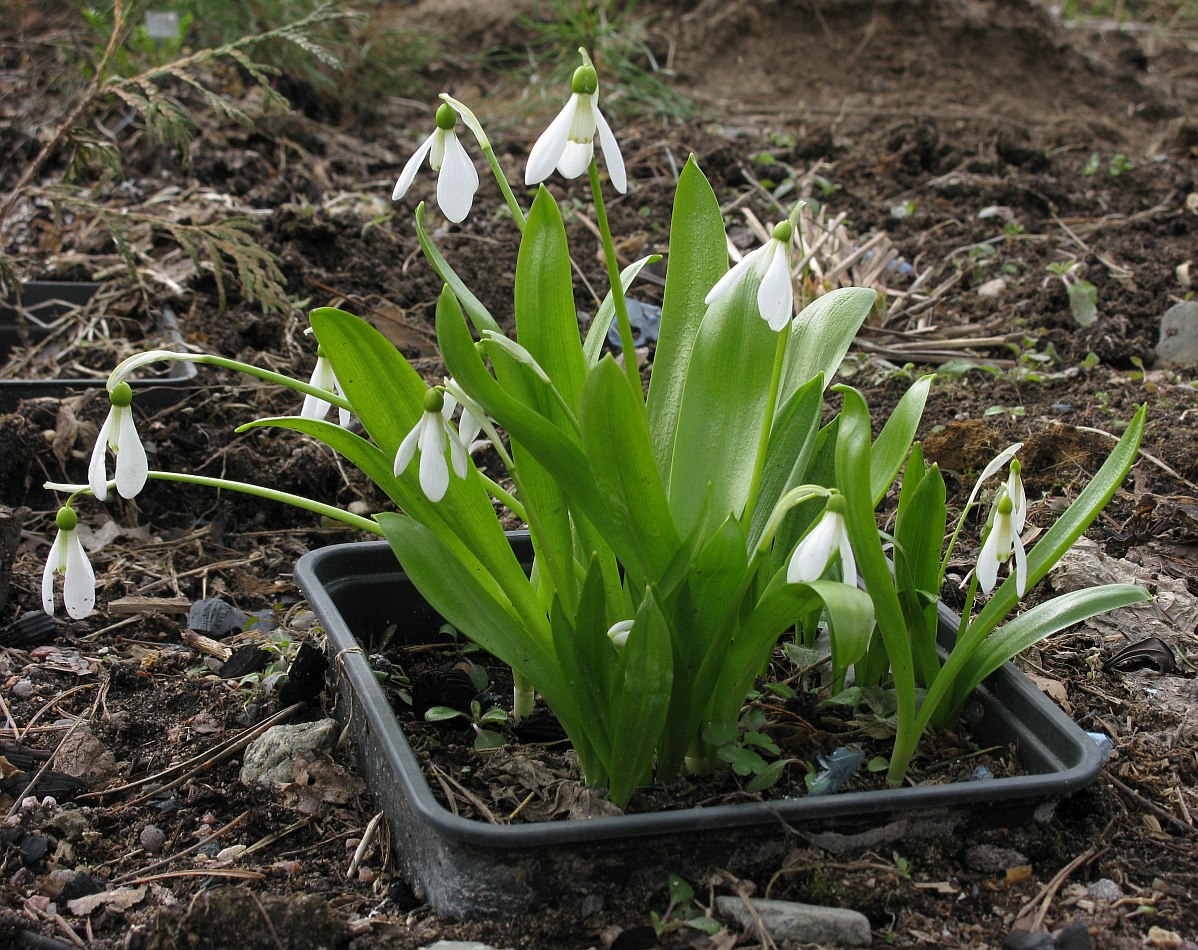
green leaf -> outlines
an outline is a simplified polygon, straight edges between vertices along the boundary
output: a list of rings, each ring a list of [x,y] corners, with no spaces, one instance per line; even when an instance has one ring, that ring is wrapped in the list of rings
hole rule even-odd
[[[747,500],[770,384],[770,373],[778,337],[757,314],[756,281],[744,280],[708,308],[693,346],[678,416],[668,488],[671,508],[680,532],[687,533],[709,501],[711,516],[721,520],[730,513],[739,517]]]
[[[694,897],[693,889],[686,880],[671,872],[668,876],[669,898],[670,904],[675,906],[689,903]]]
[[[751,793],[757,793],[773,787],[780,779],[787,765],[791,763],[793,759],[781,759],[770,763],[753,778],[746,786],[746,790]]]
[[[665,291],[657,346],[647,400],[656,463],[666,484],[670,484],[678,417],[694,344],[707,309],[704,298],[727,270],[728,255],[721,211],[713,190],[691,154],[680,176],[672,213]]]
[[[945,484],[936,464],[926,471],[921,446],[917,443],[908,461],[896,517],[894,562],[897,587],[910,634],[917,682],[925,686],[931,683],[939,671],[940,663],[936,647],[939,593],[941,581],[940,558],[947,517]]]
[[[935,377],[927,374],[910,387],[893,410],[872,448],[870,482],[874,507],[881,502],[901,467],[909,451],[921,419],[930,386]]]
[[[666,494],[654,461],[646,416],[640,394],[633,392],[628,379],[609,355],[599,362],[588,374],[580,405],[580,426],[584,448],[599,491],[611,518],[635,527],[630,536],[635,545],[636,563],[642,574],[649,577],[660,577],[681,542],[671,518]]]
[[[652,590],[646,593],[620,657],[609,705],[613,718],[613,744],[609,798],[618,807],[625,807],[633,789],[649,777],[658,740],[664,727],[672,686],[672,663],[670,631]]]
[[[788,399],[795,390],[822,373],[825,386],[835,380],[841,363],[860,327],[871,312],[877,296],[874,290],[851,287],[831,291],[806,306],[792,323],[783,372],[780,403]]]
[[[961,670],[958,678],[959,694],[967,697],[984,679],[1017,654],[1047,637],[1074,624],[1102,613],[1149,600],[1149,594],[1137,585],[1111,584],[1070,592],[1038,605],[1021,614],[987,637]]]
[[[583,345],[584,359],[588,366],[594,365],[599,359],[610,326],[616,314],[613,296],[609,289],[589,328]],[[621,273],[621,285],[626,294],[644,266],[661,260],[661,255],[654,254],[643,258],[626,267]]]
[[[532,355],[551,378],[569,406],[577,405],[585,373],[579,324],[573,296],[572,274],[565,231],[558,207],[552,196],[542,184],[531,207],[520,246],[515,275],[515,304],[516,338]]]
[[[490,730],[483,729],[479,729],[476,733],[474,741],[474,749],[477,751],[487,751],[502,748],[505,744],[505,740],[503,736]]]
[[[444,721],[456,718],[463,718],[465,715],[462,711],[444,706],[433,706],[426,710],[424,717],[425,722],[435,722]]]
[[[1090,327],[1096,320],[1098,315],[1097,310],[1098,293],[1096,287],[1088,281],[1080,279],[1067,285],[1067,291],[1071,313],[1076,323],[1083,327]]]

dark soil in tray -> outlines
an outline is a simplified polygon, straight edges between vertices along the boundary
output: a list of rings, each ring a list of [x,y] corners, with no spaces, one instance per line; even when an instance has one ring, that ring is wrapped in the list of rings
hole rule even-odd
[[[1023,440],[1031,525],[1042,525],[1095,471],[1137,403],[1149,402],[1146,453],[1078,552],[1085,564],[1139,579],[1158,597],[1145,612],[1055,636],[1020,662],[1085,729],[1107,733],[1116,747],[1103,779],[1060,806],[1050,827],[947,844],[833,854],[804,841],[768,879],[692,881],[701,906],[734,889],[866,912],[878,946],[999,946],[1022,911],[1053,931],[1080,919],[1099,948],[1198,939],[1194,902],[1198,769],[1193,711],[1198,583],[1198,404],[1191,376],[1155,362],[1160,316],[1198,280],[1198,83],[1191,27],[1162,23],[1140,30],[1061,24],[1022,0],[760,3],[645,4],[647,41],[698,110],[685,124],[635,112],[612,83],[602,90],[634,187],[608,206],[623,262],[663,251],[676,170],[693,151],[725,204],[731,238],[743,249],[755,243],[746,210],[767,225],[782,215],[770,190],[792,181],[785,205],[804,192],[844,219],[846,248],[878,236],[909,267],[883,273],[887,319],[864,331],[844,369],[879,418],[920,373],[947,367],[933,388],[920,436],[959,505],[981,465],[1007,444]],[[376,2],[372,15],[425,34],[452,32],[409,96],[380,100],[366,118],[345,104],[264,116],[254,131],[210,118],[184,161],[115,111],[96,117],[119,137],[125,163],[116,182],[84,168],[73,182],[111,211],[144,209],[170,187],[170,212],[187,218],[249,213],[297,306],[265,311],[227,279],[224,311],[214,277],[160,235],[143,237],[135,277],[94,214],[60,207],[46,191],[24,195],[4,224],[1,249],[27,278],[103,281],[128,292],[113,326],[124,338],[144,338],[157,307],[172,306],[186,342],[307,379],[314,355],[303,312],[314,305],[344,305],[382,328],[430,381],[443,375],[431,328],[439,283],[420,256],[409,213],[435,187],[426,173],[397,207],[388,198],[401,165],[429,129],[434,95],[443,89],[475,106],[513,179],[544,122],[560,107],[558,89],[497,67],[497,50],[529,42],[517,15],[544,13],[535,2]],[[99,586],[98,612],[84,622],[61,620],[42,644],[14,640],[8,624],[39,608],[42,563],[52,536],[54,504],[42,481],[81,479],[106,399],[33,400],[0,419],[0,515],[20,521],[0,521],[0,662],[4,754],[47,754],[79,717],[95,740],[93,788],[146,778],[238,734],[275,701],[213,674],[202,651],[184,640],[187,603],[212,596],[276,617],[280,630],[236,633],[224,645],[312,637],[288,573],[304,550],[357,536],[300,513],[232,495],[154,483],[136,502],[84,508]],[[475,939],[510,948],[655,946],[649,914],[666,909],[668,867],[638,895],[585,916],[573,905],[507,923],[451,924],[421,907],[389,866],[382,837],[346,875],[373,810],[365,796],[299,809],[296,798],[241,786],[234,756],[141,805],[120,796],[17,812],[0,837],[0,945],[34,939],[96,948],[225,946],[234,926],[244,946],[421,948],[439,939]],[[138,421],[154,466],[250,480],[372,512],[385,501],[320,447],[289,433],[232,431],[244,421],[295,409],[290,397],[202,367],[203,389],[169,409],[143,409]],[[50,5],[25,2],[0,25],[0,191],[7,191],[65,113],[66,48],[91,48],[86,26]],[[510,323],[515,229],[486,178],[470,219],[456,227],[430,209],[428,222],[443,253],[501,322]],[[553,192],[578,198],[567,215],[580,311],[593,313],[606,284],[582,190],[552,178]],[[1107,666],[1119,648],[1152,633],[1166,639],[1178,662],[1171,673]],[[1081,328],[1050,265],[1080,264],[1097,293],[1098,320]],[[61,890],[82,871],[126,900],[73,915]],[[977,844],[1017,848],[1032,870],[980,872],[966,855]],[[705,948],[763,945],[739,930],[716,938],[674,931],[661,944]],[[924,749],[922,778],[957,752],[949,739]],[[42,188],[58,182],[72,158],[64,151],[47,163]],[[81,349],[62,358],[100,373],[109,366]],[[1123,897],[1104,902],[1087,888],[1106,877]],[[445,727],[420,726],[427,743],[460,741]],[[634,296],[660,303],[660,284],[643,277]],[[841,737],[803,738],[804,761]],[[246,87],[228,81],[223,93],[253,109]],[[255,849],[237,859],[218,855],[233,844]],[[177,854],[219,831],[204,851]],[[352,755],[338,748],[335,763],[352,770]]]

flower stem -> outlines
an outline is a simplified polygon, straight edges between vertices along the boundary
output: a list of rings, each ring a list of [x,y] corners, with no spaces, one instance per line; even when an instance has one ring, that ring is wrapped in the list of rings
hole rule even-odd
[[[515,497],[505,490],[493,480],[480,472],[479,475],[489,493],[508,508],[522,521],[527,522],[527,517],[524,507]]]
[[[219,478],[174,472],[149,471],[148,478],[197,485],[221,489],[227,489],[291,505],[340,522],[376,535],[383,536],[382,528],[372,519],[362,517],[328,504],[293,494],[252,484]]]
[[[588,170],[598,226],[600,233],[617,320],[626,373],[635,393],[642,394],[642,388],[631,326],[619,271],[618,263],[603,200],[596,159],[592,157]]]
[[[778,338],[765,411],[762,422],[748,496],[744,510],[744,516],[751,521],[756,502],[768,449],[768,445],[780,387],[780,383],[789,336],[789,322],[778,334]]]

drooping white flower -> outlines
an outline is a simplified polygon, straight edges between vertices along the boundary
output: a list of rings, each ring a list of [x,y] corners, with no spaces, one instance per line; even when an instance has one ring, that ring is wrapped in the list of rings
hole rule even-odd
[[[64,576],[63,602],[69,616],[75,619],[82,619],[90,614],[95,605],[95,582],[94,573],[83,547],[77,531],[77,516],[72,508],[64,506],[57,511],[56,522],[58,530],[47,559],[42,578],[42,601],[45,612],[52,615],[54,611],[54,580],[56,573]]]
[[[394,474],[398,477],[406,470],[419,450],[420,455],[419,482],[422,490],[430,501],[437,502],[443,498],[449,486],[449,466],[446,460],[446,451],[448,447],[454,473],[460,478],[466,478],[468,471],[468,454],[465,446],[449,421],[456,404],[452,397],[447,397],[442,389],[436,388],[428,391],[425,397],[423,413],[417,423],[400,444],[394,462]]]
[[[316,365],[309,381],[311,385],[344,396],[332,366],[322,347],[318,347]],[[325,419],[332,406],[329,402],[311,394],[306,394],[300,412],[300,417],[319,421]],[[349,410],[338,406],[338,423],[344,428],[348,425],[351,414]]]
[[[799,543],[791,557],[787,571],[787,583],[801,583],[815,581],[822,577],[828,566],[836,555],[840,557],[842,578],[845,583],[855,586],[857,582],[857,571],[854,556],[849,542],[844,516],[846,505],[843,496],[834,495],[829,498],[826,509],[817,523]]]
[[[572,93],[567,103],[534,144],[527,163],[525,181],[528,186],[544,181],[556,168],[565,178],[574,179],[588,170],[594,154],[594,139],[597,134],[612,185],[622,194],[627,190],[625,165],[617,142],[609,125],[599,109],[598,80],[597,73],[584,50],[580,50],[586,62],[573,73],[571,85]]]
[[[107,481],[106,460],[107,450],[111,449],[115,457],[115,478],[117,491],[124,498],[131,499],[139,493],[146,483],[148,470],[147,455],[137,433],[131,405],[132,391],[128,383],[121,381],[109,393],[111,408],[99,432],[91,455],[88,472],[88,482],[94,496],[102,502],[107,499]]]
[[[966,504],[966,508],[972,506],[984,483],[1010,461],[1022,447],[1023,443],[1019,442],[1009,446],[1001,452],[985,466],[974,485]]]
[[[1011,559],[1013,554],[1017,593],[1021,598],[1027,590],[1027,569],[1026,556],[1019,532],[1015,527],[1014,500],[1004,491],[995,505],[990,528],[981,548],[976,568],[976,576],[979,584],[984,592],[991,593],[996,583],[999,565]]]
[[[472,161],[456,135],[457,114],[451,106],[443,103],[436,111],[436,129],[419,147],[403,168],[392,195],[393,202],[399,200],[407,193],[424,158],[428,155],[430,168],[438,174],[437,197],[438,206],[450,222],[459,223],[468,215],[479,184],[479,177]]]
[[[1026,494],[1021,477],[1021,466],[1018,460],[1013,458],[1011,462],[1005,491],[1013,502],[1012,516],[1014,529],[1017,534],[1021,534],[1025,525],[1027,504]]]
[[[760,281],[756,297],[759,314],[776,333],[785,328],[793,317],[794,299],[790,269],[789,252],[793,229],[789,222],[784,221],[775,226],[772,237],[760,247],[746,255],[714,285],[705,298],[705,303],[709,305],[729,294],[740,281],[752,275]]]

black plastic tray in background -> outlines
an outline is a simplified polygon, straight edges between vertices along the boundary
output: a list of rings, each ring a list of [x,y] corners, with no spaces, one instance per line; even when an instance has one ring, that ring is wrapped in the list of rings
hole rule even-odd
[[[98,283],[80,282],[29,281],[23,284],[19,298],[15,294],[0,300],[0,365],[6,362],[11,351],[23,345],[20,326],[22,319],[30,340],[35,343],[49,335],[54,321],[72,310],[86,305],[101,287]],[[0,379],[0,413],[13,412],[21,400],[43,397],[63,398],[89,391],[101,391],[105,385],[105,378],[55,378],[51,379]],[[175,404],[192,388],[196,372],[194,364],[187,362],[170,362],[163,375],[135,382],[136,401],[139,406],[160,408]],[[158,318],[157,339],[146,341],[146,349],[182,342],[174,316],[165,310]]]
[[[440,913],[455,917],[508,916],[539,906],[580,901],[603,879],[616,884],[658,886],[666,872],[695,876],[714,866],[742,874],[777,866],[795,844],[789,828],[873,847],[880,841],[958,834],[971,827],[1020,827],[1051,816],[1051,804],[1096,779],[1103,760],[1095,743],[1015,668],[1008,663],[975,692],[982,713],[970,729],[979,744],[1015,745],[1027,775],[933,786],[922,786],[571,821],[494,825],[455,816],[436,800],[367,660],[374,638],[391,624],[397,625],[393,643],[426,642],[442,621],[406,580],[386,542],[333,545],[307,554],[296,564],[295,577],[324,627],[338,687],[337,717],[354,731],[366,780],[389,820],[394,851],[412,886]],[[515,534],[511,540],[520,558],[532,559],[527,534]],[[948,610],[942,611],[941,638],[955,636],[956,619]]]

